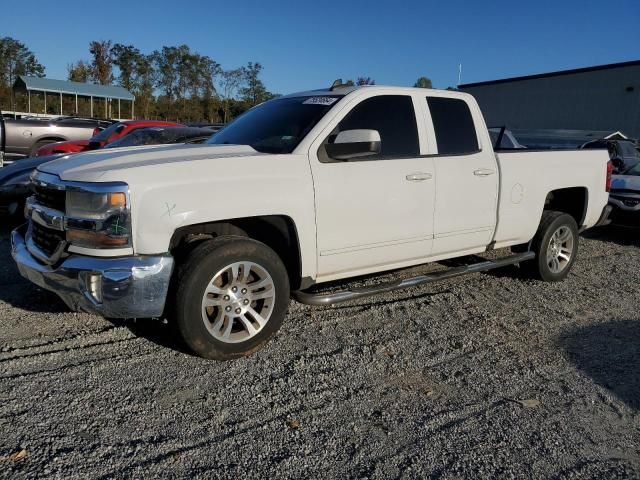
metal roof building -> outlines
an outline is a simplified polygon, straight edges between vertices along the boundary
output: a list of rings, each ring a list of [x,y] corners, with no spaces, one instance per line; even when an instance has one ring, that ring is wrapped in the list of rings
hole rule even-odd
[[[489,126],[506,126],[511,129],[545,129],[619,131],[633,138],[640,138],[640,60],[585,68],[459,85],[459,89],[475,96],[481,107]]]
[[[19,91],[27,92],[29,113],[31,113],[31,96],[32,92],[42,92],[44,95],[45,112],[47,94],[56,94],[60,96],[60,113],[62,116],[62,95],[69,95],[75,96],[76,111],[78,111],[78,97],[91,98],[91,116],[93,116],[93,99],[104,99],[105,103],[105,112],[108,101],[117,100],[118,104],[118,117],[120,117],[121,107],[121,100],[131,101],[131,111],[133,117],[133,112],[135,96],[121,86],[105,85],[101,85],[28,76],[18,76],[13,86],[14,90]]]

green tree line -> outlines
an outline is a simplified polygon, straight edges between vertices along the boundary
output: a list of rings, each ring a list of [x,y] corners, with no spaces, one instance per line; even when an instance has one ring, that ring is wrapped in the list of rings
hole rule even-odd
[[[258,62],[251,62],[238,68],[225,70],[212,58],[193,51],[188,45],[166,46],[149,53],[141,52],[137,47],[105,40],[98,40],[89,42],[88,57],[67,65],[68,80],[106,85],[121,85],[136,96],[135,117],[186,121],[227,122],[249,108],[275,96],[267,90],[260,77],[264,67]],[[17,99],[11,87],[19,75],[44,76],[45,70],[25,44],[9,37],[0,37],[0,110],[16,110],[25,99]],[[57,96],[50,96],[47,103],[47,113],[58,114],[60,107]],[[32,94],[32,111],[43,111],[43,100]],[[97,102],[94,113],[101,115],[105,113]]]
[[[261,78],[263,67],[260,62],[252,62],[236,68],[225,69],[212,58],[194,51],[188,45],[166,46],[151,52],[143,52],[133,45],[115,43],[110,40],[94,40],[89,43],[87,57],[67,64],[68,80],[106,85],[120,85],[135,95],[135,117],[140,118],[149,118],[184,121],[228,122],[246,110],[277,95],[267,90]],[[0,37],[0,110],[17,110],[25,100],[12,92],[12,86],[18,75],[45,76],[45,69],[25,44],[10,37]],[[57,98],[47,99],[47,113],[57,113],[61,110]],[[369,77],[360,77],[355,81],[348,80],[347,85],[373,85],[376,81]],[[44,111],[44,102],[36,95],[32,95],[32,111]],[[420,77],[415,86],[431,88],[431,81],[425,77]],[[63,109],[66,113],[75,108],[71,98],[63,100]],[[114,111],[101,107],[94,110],[94,115],[105,116]],[[86,102],[79,104],[79,114],[88,115],[88,108]],[[131,113],[128,106],[123,111],[123,116]]]

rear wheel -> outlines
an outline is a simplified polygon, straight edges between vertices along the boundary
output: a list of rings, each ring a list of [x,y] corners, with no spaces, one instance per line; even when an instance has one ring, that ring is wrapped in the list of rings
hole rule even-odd
[[[531,244],[531,250],[536,253],[536,258],[522,265],[537,278],[550,282],[563,280],[567,277],[577,255],[579,238],[577,225],[574,218],[566,213],[555,211],[545,211],[537,232]]]
[[[176,321],[181,335],[189,347],[200,356],[211,359],[228,360],[248,355],[262,348],[276,333],[284,320],[289,301],[289,283],[286,269],[277,254],[264,244],[247,238],[237,237],[221,237],[202,244],[195,248],[180,268],[177,279],[178,289],[176,295]]]

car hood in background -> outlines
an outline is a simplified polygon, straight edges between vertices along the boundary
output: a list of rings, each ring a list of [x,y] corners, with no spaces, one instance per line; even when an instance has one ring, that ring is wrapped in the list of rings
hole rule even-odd
[[[31,157],[24,159],[17,160],[10,164],[0,169],[0,185],[9,180],[25,172],[25,171],[34,170],[42,164],[60,158],[61,154],[38,157]]]
[[[62,180],[71,181],[101,182],[118,181],[124,180],[117,173],[121,171],[162,164],[198,161],[247,156],[267,155],[256,151],[252,147],[244,145],[219,145],[200,144],[196,145],[160,145],[98,150],[76,154],[53,161],[41,166],[38,170],[59,176]]]

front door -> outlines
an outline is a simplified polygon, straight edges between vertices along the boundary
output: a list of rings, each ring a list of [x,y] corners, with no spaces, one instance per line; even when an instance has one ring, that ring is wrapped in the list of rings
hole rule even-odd
[[[374,96],[363,94],[356,105],[340,114],[327,130],[319,148],[313,147],[310,156],[315,190],[318,256],[318,280],[329,280],[350,275],[364,274],[386,267],[405,266],[430,255],[433,239],[433,214],[435,193],[433,167],[433,159],[421,156],[419,134],[412,95],[384,95]],[[323,145],[331,142],[341,130],[371,129],[379,131],[382,149],[377,155],[346,161],[336,161],[329,157]]]

